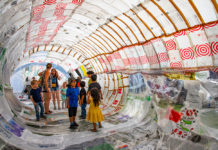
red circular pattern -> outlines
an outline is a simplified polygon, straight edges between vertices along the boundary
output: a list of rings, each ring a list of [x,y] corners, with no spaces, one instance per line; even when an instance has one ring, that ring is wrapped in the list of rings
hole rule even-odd
[[[165,62],[169,60],[167,53],[168,52],[163,52],[165,53],[159,53],[158,55],[160,62]]]
[[[186,33],[184,29],[183,31],[177,32],[179,33],[174,34],[175,37],[183,36],[187,34]]]
[[[171,62],[170,64],[172,68],[181,68],[182,67],[182,63],[180,62]]]
[[[180,49],[180,53],[182,58],[182,60],[191,59],[195,58],[194,57],[194,52],[192,48],[190,47],[184,49]]]
[[[172,39],[165,42],[165,43],[167,50],[176,50],[176,44],[174,40]]]
[[[217,25],[216,21],[215,23],[209,24],[204,26],[204,28],[209,29],[207,28],[213,27]]]
[[[199,26],[195,28],[189,30],[189,32],[193,32],[203,30],[203,27],[201,26]]]
[[[204,43],[206,44],[196,45],[195,50],[196,53],[198,57],[205,56],[211,56],[211,52],[210,47],[208,43]]]
[[[214,55],[217,55],[218,53],[218,42],[211,42],[210,45],[211,50]]]

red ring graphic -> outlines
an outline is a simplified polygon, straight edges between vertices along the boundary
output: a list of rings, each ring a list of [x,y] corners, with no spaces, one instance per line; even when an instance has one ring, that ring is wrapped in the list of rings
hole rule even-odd
[[[191,59],[195,58],[194,57],[194,52],[192,48],[190,47],[184,49],[180,49],[180,53],[182,58],[182,60]]]
[[[211,56],[211,52],[210,47],[208,43],[204,43],[206,44],[196,45],[195,50],[196,53],[198,57],[205,56]]]

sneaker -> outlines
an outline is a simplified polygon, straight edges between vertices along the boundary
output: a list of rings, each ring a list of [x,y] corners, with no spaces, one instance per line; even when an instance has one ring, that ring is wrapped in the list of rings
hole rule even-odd
[[[72,123],[69,128],[72,129],[76,129],[76,125],[75,127]]]
[[[80,126],[75,122],[74,122],[74,126]]]
[[[47,119],[47,118],[44,114],[43,116],[39,116],[42,118]]]
[[[38,119],[37,117],[36,121],[40,121],[39,117]]]

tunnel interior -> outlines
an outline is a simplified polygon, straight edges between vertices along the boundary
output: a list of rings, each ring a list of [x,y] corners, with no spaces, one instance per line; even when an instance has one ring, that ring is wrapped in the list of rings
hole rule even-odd
[[[112,149],[146,150],[175,149],[181,150],[198,149],[216,150],[218,146],[218,41],[218,27],[217,16],[218,8],[216,0],[79,0],[0,0],[0,7],[0,134],[0,149],[22,149],[26,150],[55,149],[79,149],[83,150]],[[103,99],[100,107],[105,118],[102,129],[95,133],[90,132],[92,124],[83,120],[78,119],[79,126],[75,131],[68,128],[69,124],[67,110],[56,110],[44,120],[36,123],[33,106],[30,100],[23,98],[21,94],[25,78],[29,76],[36,76],[40,71],[44,70],[47,63],[51,63],[60,73],[62,78],[61,83],[69,77],[69,72],[75,76],[79,76],[88,83],[87,71],[92,71],[96,73],[103,92]]]

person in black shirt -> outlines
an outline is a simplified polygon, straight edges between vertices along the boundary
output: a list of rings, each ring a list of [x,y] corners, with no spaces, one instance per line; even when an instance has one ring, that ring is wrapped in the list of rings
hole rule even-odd
[[[31,86],[32,88],[30,92],[30,98],[34,105],[35,109],[36,116],[36,120],[39,121],[40,119],[40,117],[46,119],[46,117],[44,115],[44,110],[42,96],[41,88],[38,87],[38,83],[37,80],[33,80],[32,82],[31,80]],[[40,116],[39,113],[39,106],[41,110],[40,112]]]
[[[94,73],[91,77],[92,83],[89,85],[88,90],[88,96],[90,92],[92,90],[90,89],[97,88],[98,89],[100,96],[101,99],[103,99],[103,94],[102,93],[100,84],[96,81],[97,79],[97,75],[95,74]]]
[[[85,83],[83,80],[80,84],[81,89],[80,92],[80,99],[81,113],[81,117],[80,115],[81,119],[86,119],[86,104],[87,106],[86,97]]]

